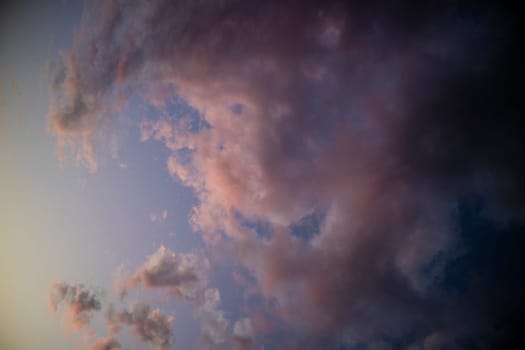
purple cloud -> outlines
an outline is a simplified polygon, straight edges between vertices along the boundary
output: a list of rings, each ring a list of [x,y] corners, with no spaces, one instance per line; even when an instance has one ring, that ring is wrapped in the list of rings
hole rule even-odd
[[[271,313],[295,334],[309,334],[313,339],[307,346],[292,338],[288,344],[300,344],[301,348],[323,348],[331,337],[380,346],[382,339],[403,339],[413,335],[417,344],[454,343],[458,337],[491,338],[492,331],[476,322],[481,319],[490,325],[492,316],[439,296],[440,280],[464,248],[459,233],[458,202],[473,192],[490,204],[489,213],[497,223],[523,219],[525,170],[515,155],[524,154],[522,108],[517,94],[522,63],[516,56],[515,19],[509,9],[442,3],[397,4],[382,1],[361,4],[338,1],[313,2],[253,1],[157,1],[104,1],[98,6],[87,6],[71,52],[63,54],[52,71],[52,98],[48,117],[60,143],[73,145],[75,158],[94,170],[98,162],[93,140],[104,135],[104,126],[112,121],[113,97],[123,83],[137,88],[145,103],[162,110],[169,95],[177,95],[200,116],[148,119],[140,122],[141,139],[161,142],[171,154],[166,161],[167,172],[194,191],[198,201],[192,212],[191,223],[209,246],[235,258],[252,276],[260,297],[273,305]],[[129,280],[126,287],[167,288],[179,296],[190,297],[207,285],[208,265],[194,254],[177,254],[162,246]],[[209,339],[221,344],[227,322],[215,308],[205,326]],[[322,218],[308,239],[298,239],[292,229],[314,214]],[[256,223],[263,223],[268,232],[263,238]]]

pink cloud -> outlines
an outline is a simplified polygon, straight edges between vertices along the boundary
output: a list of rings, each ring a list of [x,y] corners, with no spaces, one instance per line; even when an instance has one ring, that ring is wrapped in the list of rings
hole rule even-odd
[[[119,342],[115,339],[111,337],[106,337],[108,338],[102,338],[98,340],[89,347],[89,350],[117,350],[121,349],[121,346]]]
[[[82,284],[71,285],[63,282],[54,282],[51,287],[49,293],[49,301],[51,309],[55,312],[62,303],[66,304],[67,308],[68,322],[74,329],[79,330],[87,325],[90,321],[95,312],[101,310],[101,303],[98,296],[87,288]]]
[[[140,304],[135,304],[131,310],[116,311],[115,309],[110,309],[107,316],[107,322],[110,329],[115,332],[119,331],[121,325],[126,325],[132,327],[134,335],[142,341],[153,345],[156,350],[165,350],[170,349],[173,342],[173,328],[175,317],[163,315],[159,309],[151,309],[148,305]]]
[[[164,288],[173,294],[185,298],[193,298],[196,292],[206,286],[209,268],[209,263],[206,258],[203,258],[193,253],[176,253],[161,245],[158,250],[152,255],[147,260],[125,283],[124,289],[136,288],[140,283],[144,288]]]

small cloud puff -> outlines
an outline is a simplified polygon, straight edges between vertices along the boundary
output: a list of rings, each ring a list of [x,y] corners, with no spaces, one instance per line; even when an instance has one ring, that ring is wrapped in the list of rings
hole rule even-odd
[[[111,337],[106,337],[108,338],[102,338],[98,340],[93,344],[91,346],[88,350],[119,350],[121,349],[121,345],[118,341]]]
[[[109,328],[114,332],[118,332],[122,324],[132,327],[134,335],[142,341],[153,345],[155,350],[168,350],[173,343],[173,327],[175,316],[167,316],[161,313],[159,309],[151,309],[150,305],[140,304],[136,304],[129,310],[117,311],[112,308],[108,309],[107,320]]]
[[[135,288],[139,283],[146,288],[166,288],[173,293],[184,298],[190,298],[194,297],[195,292],[202,289],[207,283],[207,277],[209,269],[209,261],[205,258],[201,258],[193,253],[184,253],[178,254],[162,245],[153,255],[151,255],[148,259],[135,273],[127,282],[127,288]]]
[[[51,287],[49,294],[49,300],[50,306],[55,313],[61,303],[65,303],[67,306],[71,324],[75,329],[81,329],[89,323],[94,313],[95,312],[101,310],[101,303],[96,294],[88,289],[82,284],[78,284],[74,285],[63,282],[54,282]]]

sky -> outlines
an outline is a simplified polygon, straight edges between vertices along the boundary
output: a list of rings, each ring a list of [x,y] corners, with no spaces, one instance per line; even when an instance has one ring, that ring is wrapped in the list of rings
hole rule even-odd
[[[518,348],[525,311],[525,180],[522,99],[523,60],[518,33],[522,26],[518,11],[509,2],[459,1],[378,1],[132,0],[54,1],[5,1],[0,7],[0,346],[7,350],[47,349],[114,350],[120,349],[299,350],[485,350]]]

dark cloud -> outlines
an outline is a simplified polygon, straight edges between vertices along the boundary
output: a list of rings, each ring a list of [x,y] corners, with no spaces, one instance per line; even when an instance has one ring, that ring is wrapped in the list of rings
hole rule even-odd
[[[114,331],[118,331],[121,325],[126,325],[132,327],[134,335],[142,341],[151,344],[156,350],[165,350],[170,349],[173,342],[173,325],[175,318],[172,316],[167,316],[161,313],[160,309],[151,309],[150,305],[140,304],[135,304],[131,310],[118,311],[113,308],[108,309],[107,321],[110,328]]]
[[[52,82],[54,91],[49,117],[60,140],[80,142],[86,162],[97,165],[91,141],[110,119],[102,111],[111,107],[115,91],[123,84],[136,87],[148,103],[161,108],[168,95],[177,94],[205,120],[196,127],[192,117],[142,121],[142,140],[159,140],[172,152],[167,162],[168,171],[195,191],[199,201],[190,221],[211,246],[233,245],[236,256],[255,278],[260,294],[272,302],[272,314],[290,327],[290,335],[281,342],[302,348],[328,348],[338,342],[378,348],[388,341],[398,348],[487,348],[508,342],[523,312],[523,285],[507,283],[507,278],[521,281],[520,258],[506,260],[507,244],[519,250],[523,245],[517,236],[507,232],[511,226],[520,232],[524,206],[524,168],[518,157],[524,152],[522,110],[519,93],[523,71],[517,33],[522,25],[517,11],[504,3],[460,1],[421,2],[267,1],[104,1],[87,7],[71,53],[64,54]],[[172,287],[185,296],[181,286],[201,280],[192,267],[181,271],[179,255],[161,249],[133,276],[131,284]],[[465,228],[460,203],[473,192],[480,197],[486,211],[469,223],[482,222],[480,229]],[[467,235],[486,227],[497,227],[489,234],[493,256]],[[491,256],[484,271],[458,273],[479,256]],[[504,281],[494,282],[496,276],[506,276]],[[263,227],[266,233],[261,240],[259,229]],[[454,291],[464,281],[468,286]],[[493,270],[501,258],[504,264]]]
[[[50,306],[55,313],[59,305],[63,303],[67,305],[67,310],[70,320],[72,326],[77,329],[83,328],[85,326],[89,323],[94,313],[101,310],[101,303],[96,293],[91,291],[82,284],[73,285],[63,282],[54,282],[51,287],[49,294],[49,298]]]

